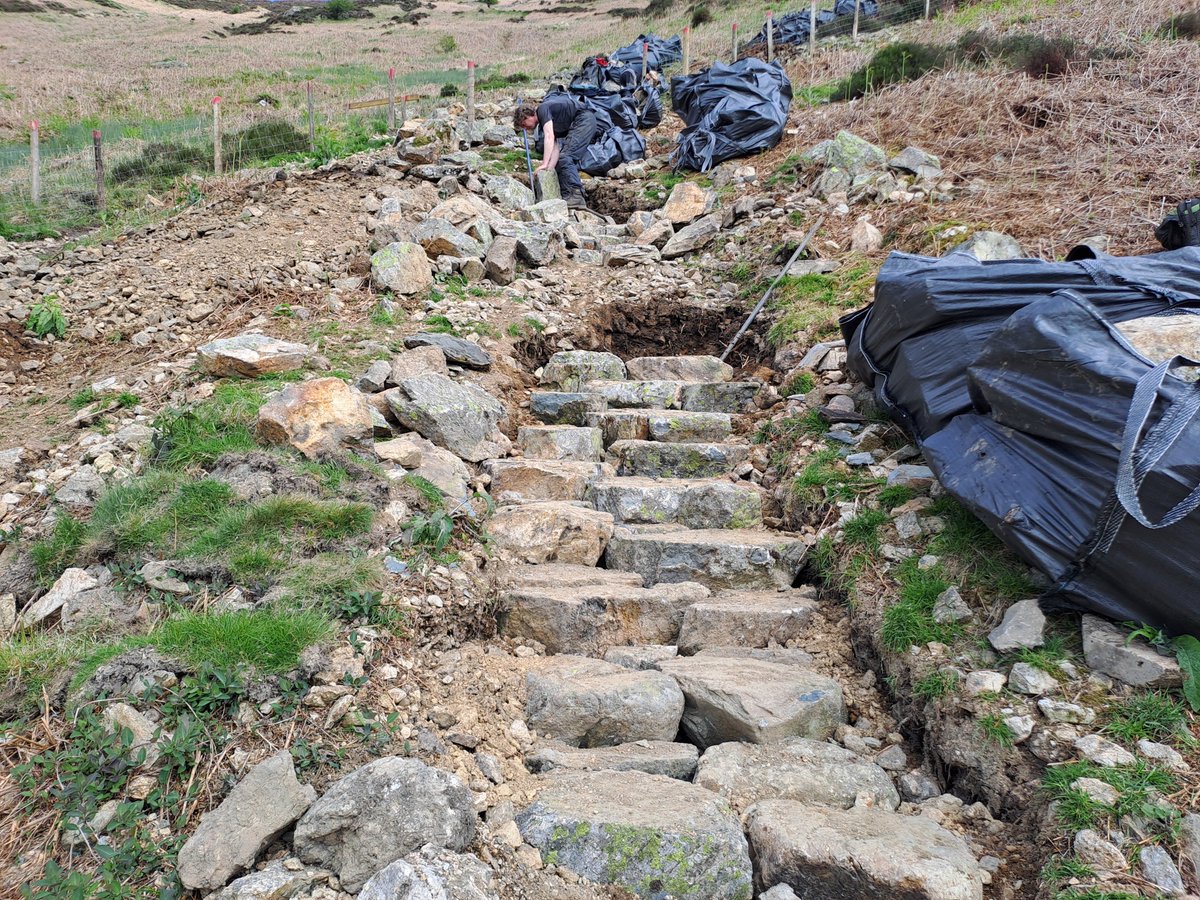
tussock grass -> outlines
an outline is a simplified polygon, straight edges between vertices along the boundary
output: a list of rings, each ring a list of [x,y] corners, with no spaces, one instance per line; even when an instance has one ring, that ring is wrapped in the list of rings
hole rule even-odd
[[[932,614],[938,596],[950,586],[940,565],[925,569],[919,568],[917,557],[904,560],[895,572],[900,585],[899,595],[895,602],[884,610],[881,631],[881,641],[887,649],[897,653],[906,652],[913,644],[920,645],[933,641],[948,643],[961,631],[956,625],[935,623]]]

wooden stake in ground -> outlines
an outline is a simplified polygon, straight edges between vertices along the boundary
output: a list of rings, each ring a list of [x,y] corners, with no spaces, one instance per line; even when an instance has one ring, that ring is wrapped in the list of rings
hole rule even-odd
[[[313,90],[313,84],[311,80],[306,83],[306,95],[308,127],[310,150],[315,152],[315,120]]]
[[[475,119],[475,61],[467,61],[467,109],[468,131],[468,146],[470,143],[470,136],[474,133]]]
[[[92,131],[94,157],[96,200],[97,209],[102,213],[105,209],[106,204],[105,191],[105,179],[102,149],[102,132],[97,129]]]
[[[223,174],[223,167],[220,118],[220,109],[221,99],[219,96],[214,98],[212,102],[213,110],[213,136],[214,170],[215,175],[219,177]]]
[[[408,121],[407,108],[408,95],[404,94],[401,97],[401,104],[400,108],[401,112],[400,119],[400,123],[401,127]]]
[[[731,59],[731,63],[736,63],[738,56],[738,35],[737,33],[738,27],[736,22],[733,22],[731,29],[732,40]]]
[[[810,7],[810,24],[809,45],[810,55],[815,54],[815,50],[817,33],[817,0],[811,0]]]
[[[773,14],[769,9],[766,14],[767,59],[769,63],[774,61],[774,37]]]
[[[39,204],[41,195],[40,170],[40,146],[38,121],[31,121],[30,140],[31,193],[32,203]]]
[[[393,133],[396,127],[395,106],[395,67],[390,67],[388,73],[388,100],[387,127],[389,135]]]
[[[690,26],[685,26],[683,30],[683,71],[685,75],[690,74],[690,59],[691,41]]]
[[[648,42],[644,40],[642,50],[642,65],[641,76],[644,80],[648,72]]]
[[[931,0],[925,0],[925,12],[924,16],[926,20],[931,20]]]
[[[857,44],[859,30],[860,14],[861,0],[855,0],[855,5],[853,17],[852,32],[852,41]]]

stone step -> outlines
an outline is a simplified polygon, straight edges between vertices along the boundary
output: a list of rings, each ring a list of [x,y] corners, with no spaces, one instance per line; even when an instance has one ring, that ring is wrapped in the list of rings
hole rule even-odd
[[[668,443],[722,441],[732,433],[732,418],[727,413],[702,413],[679,410],[634,410],[593,411],[585,417],[586,424],[600,427],[606,447],[620,440],[648,440]]]
[[[580,503],[565,501],[539,501],[500,507],[487,523],[488,533],[499,547],[515,559],[527,564],[562,563],[594,567],[601,557],[612,533],[614,522],[612,515]]]
[[[727,382],[732,380],[734,369],[714,356],[693,355],[691,356],[658,356],[633,358],[626,362],[628,377],[635,380],[669,380],[689,382]]]
[[[509,459],[494,459],[483,462],[483,469],[491,478],[490,493],[497,505],[538,501],[579,501],[584,499],[592,482],[606,470],[602,464],[593,462]]]
[[[526,459],[564,460],[599,462],[605,452],[600,428],[566,425],[521,426],[518,431],[518,446]]]
[[[640,741],[603,748],[581,749],[560,745],[544,746],[525,758],[526,767],[535,775],[558,770],[589,771],[640,771],[655,775],[661,775],[690,782],[696,770],[699,753],[697,748],[690,744],[662,741]]]
[[[530,413],[542,423],[552,425],[556,424],[582,426],[590,424],[588,418],[607,409],[607,404],[603,397],[597,394],[551,391],[533,391],[530,395]]]
[[[537,660],[526,674],[527,692],[525,719],[538,733],[574,747],[601,747],[641,740],[672,741],[676,736],[684,704],[683,695],[674,677],[652,670],[632,670],[601,660],[578,656],[563,655]]]
[[[717,794],[676,779],[636,771],[554,772],[540,778],[535,802],[515,816],[523,840],[540,851],[542,859],[595,883],[618,885],[643,898],[672,897],[682,900],[746,900],[753,895],[753,868],[739,818]]]
[[[501,632],[506,636],[538,641],[551,653],[601,653],[609,647],[633,645],[669,645],[675,643],[686,608],[711,596],[708,589],[697,583],[660,584],[646,589],[639,574],[553,563],[519,568],[511,572],[510,586],[502,594]]]
[[[605,559],[606,568],[639,573],[647,586],[667,582],[696,581],[715,590],[734,589],[786,589],[791,587],[806,555],[808,545],[797,536],[754,529],[704,530],[619,526],[610,540]]]
[[[581,392],[598,394],[604,398],[609,408],[670,409],[679,407],[682,394],[687,384],[679,381],[589,381],[581,387]]]
[[[734,414],[744,412],[753,407],[753,399],[760,389],[760,385],[755,382],[709,382],[686,384],[681,388],[679,408],[689,411],[708,412],[720,412]]]
[[[731,741],[742,741],[758,744],[778,743],[793,737],[822,741],[832,735],[837,726],[847,719],[841,688],[837,681],[805,668],[747,658],[706,656],[669,659],[656,664],[658,669],[676,678],[685,698],[682,727],[687,736],[700,747],[705,748]]]
[[[627,376],[625,364],[617,357],[611,353],[587,351],[562,351],[554,354],[542,369],[541,383],[560,390],[577,391],[583,383],[590,381],[607,380],[624,380]]]
[[[733,647],[744,648],[766,648],[772,644],[783,645],[802,636],[818,607],[817,592],[813,587],[782,591],[723,591],[694,604],[685,612],[678,644],[680,653],[690,655],[709,648]]]
[[[658,478],[701,478],[721,476],[733,471],[749,457],[749,445],[730,443],[671,443],[643,440],[616,441],[608,447],[609,459],[616,467],[618,476],[646,476]]]
[[[763,799],[747,812],[746,829],[761,884],[786,884],[805,900],[843,900],[846,896],[890,898],[939,898],[943,900],[982,900],[984,873],[964,839],[923,816],[908,816],[863,804],[844,810],[783,799]],[[854,885],[848,894],[846,885]]]
[[[755,488],[725,479],[657,479],[645,477],[601,478],[594,481],[588,498],[598,510],[612,515],[616,523],[642,525],[676,524],[692,529],[731,529],[756,527],[762,524],[761,495]]]

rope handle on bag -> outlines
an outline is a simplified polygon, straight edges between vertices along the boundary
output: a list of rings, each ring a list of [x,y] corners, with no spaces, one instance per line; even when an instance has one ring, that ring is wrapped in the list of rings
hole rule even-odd
[[[1147,434],[1144,441],[1140,440],[1158,397],[1158,393],[1171,369],[1185,365],[1194,366],[1200,363],[1187,357],[1175,356],[1158,364],[1139,380],[1132,399],[1123,437],[1117,472],[1116,495],[1124,510],[1140,524],[1148,529],[1161,529],[1177,523],[1200,507],[1200,482],[1157,522],[1151,522],[1142,508],[1138,494],[1145,479],[1185,430],[1200,409],[1200,384],[1195,384],[1187,396],[1173,403],[1160,420]]]

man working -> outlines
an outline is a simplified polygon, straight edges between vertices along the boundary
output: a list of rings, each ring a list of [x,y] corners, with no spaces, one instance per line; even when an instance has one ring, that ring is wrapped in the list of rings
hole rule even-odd
[[[586,148],[592,143],[598,130],[595,114],[579,103],[569,94],[554,92],[536,107],[530,104],[520,104],[514,115],[514,129],[532,131],[539,125],[543,128],[544,141],[543,160],[537,168],[538,173],[553,168],[557,170],[563,197],[571,209],[586,208],[579,171],[580,160]]]

